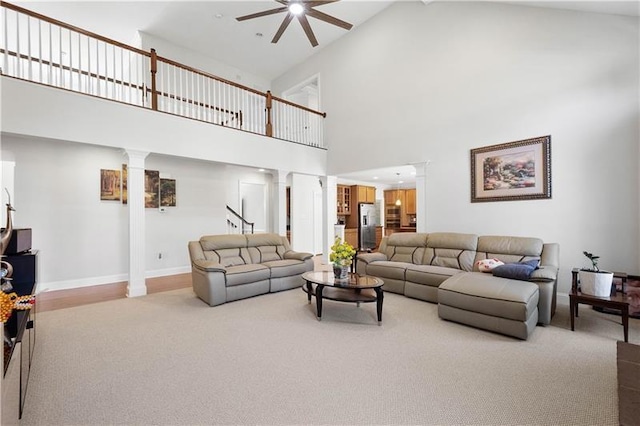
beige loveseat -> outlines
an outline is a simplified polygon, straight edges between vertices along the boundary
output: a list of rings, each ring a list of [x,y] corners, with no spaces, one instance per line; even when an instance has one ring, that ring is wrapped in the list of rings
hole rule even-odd
[[[536,238],[497,236],[479,236],[471,234],[449,233],[397,233],[382,239],[378,252],[357,255],[356,266],[358,272],[379,277],[384,280],[384,290],[439,304],[438,311],[441,318],[458,322],[516,337],[526,339],[538,323],[544,325],[549,324],[555,311],[559,250],[558,243],[547,244]],[[526,281],[494,276],[490,273],[478,271],[477,260],[496,258],[505,263],[513,263],[536,259],[540,260],[539,266]]]
[[[188,245],[192,268],[192,285],[196,295],[211,306],[266,293],[300,287],[303,283],[301,276],[304,272],[313,270],[313,257],[311,253],[296,252],[292,250],[286,237],[275,234],[247,234],[243,235],[213,235],[201,237],[199,241],[190,241]]]

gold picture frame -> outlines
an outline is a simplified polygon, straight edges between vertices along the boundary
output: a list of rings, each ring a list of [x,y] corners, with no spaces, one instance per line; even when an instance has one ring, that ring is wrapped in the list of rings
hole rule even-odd
[[[471,150],[471,202],[507,201],[541,199],[551,199],[551,135],[528,139],[484,147]]]

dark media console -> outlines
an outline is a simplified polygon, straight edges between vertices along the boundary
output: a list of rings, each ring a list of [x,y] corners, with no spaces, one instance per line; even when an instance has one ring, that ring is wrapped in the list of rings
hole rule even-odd
[[[12,230],[12,234],[6,249],[4,253],[6,255],[11,255],[24,253],[30,251],[32,247],[32,228],[18,228]],[[5,228],[1,228],[0,232],[4,231]]]
[[[2,394],[1,424],[14,424],[22,417],[35,345],[36,333],[36,317],[37,303],[28,310],[14,310],[11,316],[4,325],[4,366],[2,388]],[[35,291],[37,280],[37,264],[38,250],[31,250],[31,229],[14,229],[9,243],[2,260],[10,263],[13,268],[13,273],[11,283],[14,292],[19,296],[33,295]]]

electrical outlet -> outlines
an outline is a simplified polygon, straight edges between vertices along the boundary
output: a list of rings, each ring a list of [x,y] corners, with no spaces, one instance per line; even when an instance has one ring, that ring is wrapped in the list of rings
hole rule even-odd
[[[160,251],[158,254],[158,259],[162,259],[162,254]]]

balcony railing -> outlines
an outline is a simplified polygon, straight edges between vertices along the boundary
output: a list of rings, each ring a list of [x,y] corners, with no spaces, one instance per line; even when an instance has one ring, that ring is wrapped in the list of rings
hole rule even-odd
[[[160,56],[153,49],[147,52],[50,18],[0,0],[1,9],[0,54],[1,74],[8,76],[194,119],[306,145],[326,149],[323,139],[323,123],[325,114],[288,101],[235,83]]]

